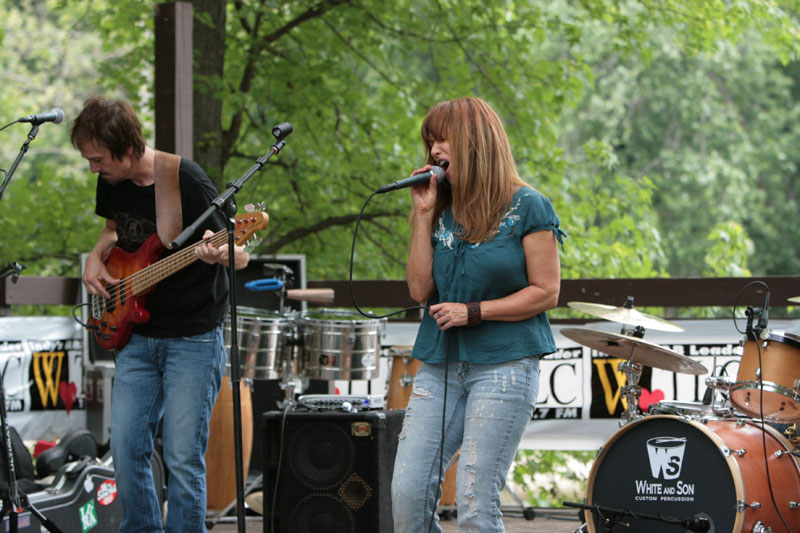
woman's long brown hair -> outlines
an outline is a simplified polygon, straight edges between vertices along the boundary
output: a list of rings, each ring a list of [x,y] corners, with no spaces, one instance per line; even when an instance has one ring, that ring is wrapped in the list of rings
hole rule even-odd
[[[450,147],[451,167],[448,185],[446,180],[438,186],[434,225],[447,205],[451,205],[454,218],[460,225],[462,229],[458,236],[462,239],[475,244],[490,239],[496,234],[500,222],[510,205],[513,193],[519,188],[529,185],[519,177],[508,139],[499,117],[485,101],[475,97],[465,97],[440,103],[430,110],[423,122],[421,132],[429,164],[437,164],[430,152],[435,141],[447,141]]]

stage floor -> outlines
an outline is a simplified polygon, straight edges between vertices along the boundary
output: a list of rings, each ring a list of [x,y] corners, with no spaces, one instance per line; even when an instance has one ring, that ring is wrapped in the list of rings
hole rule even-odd
[[[533,520],[527,520],[521,517],[511,516],[505,517],[503,521],[507,533],[572,533],[581,527],[582,523],[578,520],[576,511],[569,510],[535,509],[535,516]],[[263,522],[260,517],[247,517],[245,524],[245,533],[260,533],[264,531]],[[215,533],[232,533],[240,531],[234,517],[233,522],[219,522],[209,531]],[[443,532],[448,533],[456,533],[458,529],[457,520],[440,520]]]

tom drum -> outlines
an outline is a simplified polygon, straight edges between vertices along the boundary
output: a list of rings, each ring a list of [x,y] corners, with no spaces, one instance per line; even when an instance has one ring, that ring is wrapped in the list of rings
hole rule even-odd
[[[730,402],[742,411],[758,418],[762,418],[774,422],[783,423],[800,420],[800,337],[794,334],[772,331],[765,340],[747,340],[744,345],[736,380],[730,389]],[[759,365],[759,351],[761,360]]]
[[[367,380],[379,377],[378,364],[381,347],[381,337],[385,328],[385,319],[362,319],[360,315],[349,311],[324,309],[317,311],[310,311],[302,314],[298,320],[298,326],[302,342],[302,346],[299,364],[301,375],[312,379],[333,380]]]
[[[258,380],[277,379],[281,377],[283,361],[289,360],[291,356],[291,340],[293,335],[294,321],[290,318],[268,310],[246,307],[237,307],[237,342],[239,346],[241,377]],[[226,348],[230,348],[231,342],[231,320],[229,315],[225,322],[224,336]],[[226,366],[226,375],[230,375],[230,360]]]

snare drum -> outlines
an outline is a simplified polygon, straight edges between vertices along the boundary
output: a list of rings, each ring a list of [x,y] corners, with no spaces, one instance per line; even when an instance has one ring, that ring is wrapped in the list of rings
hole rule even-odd
[[[293,333],[294,323],[292,319],[268,310],[246,307],[237,307],[237,340],[239,347],[241,366],[241,377],[248,379],[277,379],[281,377],[281,366],[283,362],[290,359],[292,346],[291,340]],[[231,339],[230,316],[225,321],[224,339],[226,348],[230,349]],[[227,362],[225,374],[230,375],[230,361]]]
[[[800,394],[797,389],[800,384],[800,337],[794,334],[772,331],[766,340],[759,340],[760,346],[754,340],[747,340],[744,345],[743,354],[740,361],[736,382],[730,387],[730,402],[739,409],[755,417],[764,419],[774,422],[783,423],[800,420]],[[761,365],[759,365],[759,347],[761,356]],[[763,400],[761,388],[763,384]]]
[[[699,402],[661,401],[649,407],[649,414],[654,415],[672,415],[689,418],[695,418],[699,419],[704,418],[713,417],[712,406],[703,404]]]
[[[736,411],[728,405],[708,405],[698,402],[661,401],[656,404],[652,404],[649,408],[649,415],[673,415],[685,418],[699,420],[705,420],[723,418],[731,418],[744,417],[745,415]]]
[[[709,531],[726,532],[777,531],[785,531],[780,517],[785,520],[791,531],[800,531],[800,511],[796,508],[800,495],[800,467],[785,438],[767,424],[762,430],[760,425],[748,420],[713,420],[702,423],[668,415],[657,415],[640,419],[623,426],[605,445],[592,466],[587,488],[587,503],[602,508],[623,509],[639,514],[687,519],[698,517],[706,518],[711,524]],[[626,531],[675,532],[678,526],[663,521],[625,516]],[[587,522],[591,532],[606,530],[599,516],[595,516]],[[765,454],[772,488],[771,493],[766,475]],[[773,496],[780,516],[772,504]],[[766,454],[761,440],[766,441]]]
[[[379,377],[378,363],[381,347],[381,337],[385,328],[386,319],[361,319],[361,315],[348,311],[323,309],[323,310],[304,312],[297,321],[302,344],[299,366],[299,374],[312,379],[335,380],[367,380]]]

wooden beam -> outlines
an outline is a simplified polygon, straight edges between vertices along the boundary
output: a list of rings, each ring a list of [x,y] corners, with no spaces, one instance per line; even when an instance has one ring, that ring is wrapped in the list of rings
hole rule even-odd
[[[191,2],[178,2],[159,3],[156,7],[155,22],[155,111],[156,149],[181,155],[189,159],[193,158],[193,119],[192,115],[193,105],[192,32],[193,28],[192,7]]]
[[[5,278],[2,282],[2,289],[0,293],[0,306],[21,305],[74,305],[78,303],[80,298],[80,280],[76,278],[68,278],[25,276],[19,276],[17,283],[13,283],[11,278]]]

